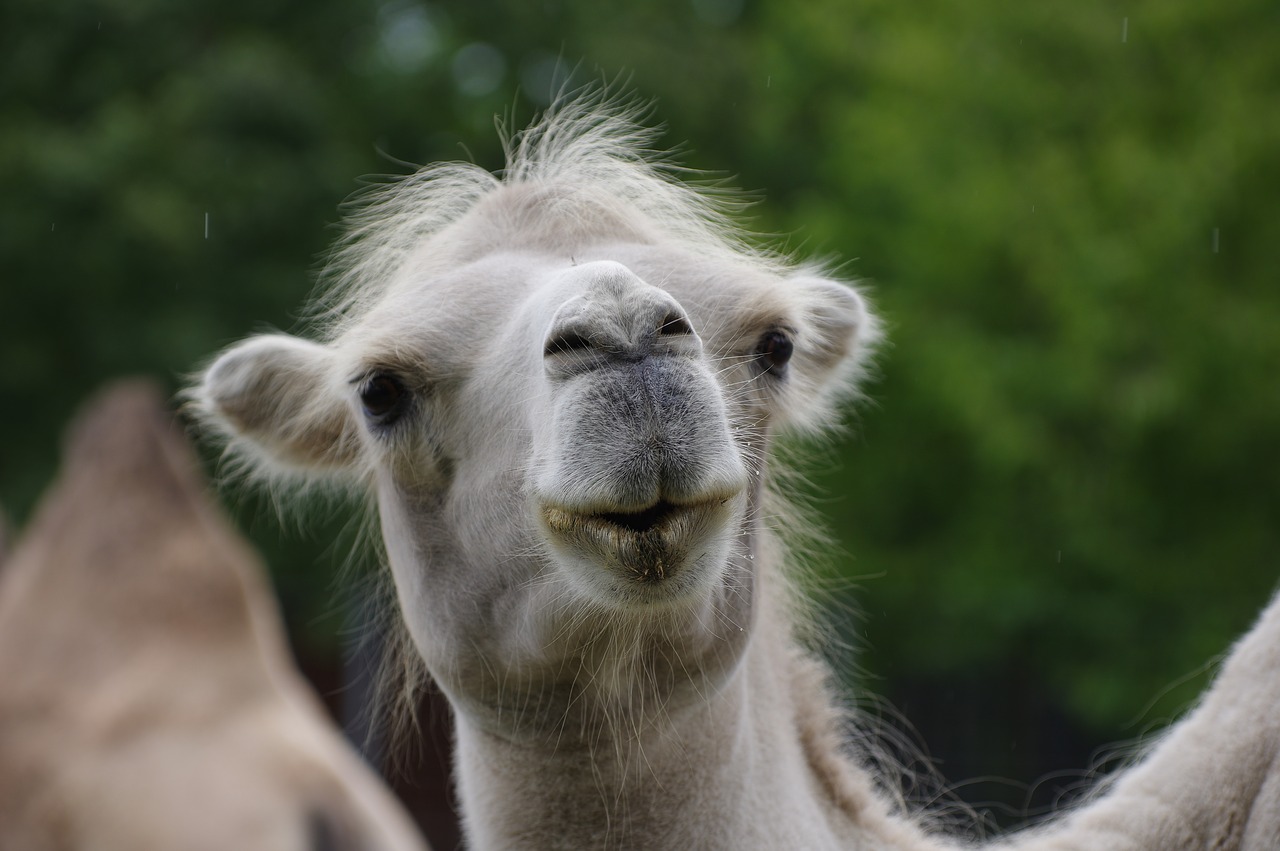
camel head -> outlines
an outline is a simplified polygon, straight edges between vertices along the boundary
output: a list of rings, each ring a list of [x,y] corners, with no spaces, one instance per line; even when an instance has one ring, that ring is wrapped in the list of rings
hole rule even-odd
[[[667,706],[732,674],[751,633],[771,511],[766,492],[769,445],[778,432],[819,429],[830,421],[834,404],[851,391],[878,326],[852,286],[733,241],[710,198],[675,182],[636,155],[633,127],[623,119],[570,108],[517,139],[502,182],[471,166],[438,167],[385,191],[356,223],[339,263],[345,284],[315,339],[275,334],[252,338],[225,351],[206,371],[196,396],[199,409],[253,464],[274,475],[343,478],[375,494],[385,546],[405,623],[432,676],[471,720],[504,734],[562,727],[584,695],[629,706],[660,696]]]

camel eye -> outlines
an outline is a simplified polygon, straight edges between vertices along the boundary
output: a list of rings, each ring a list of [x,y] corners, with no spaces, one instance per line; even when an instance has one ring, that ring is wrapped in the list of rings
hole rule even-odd
[[[402,415],[408,404],[410,394],[401,380],[395,376],[387,373],[375,373],[368,378],[361,387],[359,393],[363,409],[370,422],[379,426],[389,426]]]
[[[760,362],[764,371],[776,374],[780,374],[793,355],[794,345],[790,337],[784,332],[775,330],[767,333],[761,338],[756,350]]]

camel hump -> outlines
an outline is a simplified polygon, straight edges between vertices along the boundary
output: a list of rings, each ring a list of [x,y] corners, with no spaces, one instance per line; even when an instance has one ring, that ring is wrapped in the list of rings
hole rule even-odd
[[[67,433],[62,469],[18,541],[0,582],[0,849],[55,847],[53,837],[71,836],[61,847],[109,846],[150,851],[172,848],[298,849],[308,847],[378,851],[423,851],[408,818],[338,732],[294,666],[263,563],[231,528],[207,495],[198,464],[155,384],[133,380],[111,386],[91,401]],[[313,825],[311,811],[326,814]]]
[[[167,504],[170,497],[179,497],[186,503],[191,493],[199,493],[204,489],[195,473],[196,461],[174,422],[159,386],[151,380],[138,378],[119,381],[105,388],[87,404],[68,430],[64,452],[65,469],[84,480],[111,485],[144,485],[136,489],[149,494],[158,507]],[[111,514],[109,505],[100,508]]]
[[[233,533],[209,500],[195,457],[166,407],[164,394],[152,380],[132,379],[109,385],[88,403],[66,434],[62,468],[11,555],[3,577],[12,594],[21,586],[30,607],[50,612],[75,612],[118,642],[148,640],[156,634],[205,645],[249,636],[250,609],[243,562],[257,565],[257,559]]]

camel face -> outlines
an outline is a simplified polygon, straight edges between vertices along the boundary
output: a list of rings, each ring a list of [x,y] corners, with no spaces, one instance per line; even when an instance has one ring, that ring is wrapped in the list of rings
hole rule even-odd
[[[728,392],[716,377],[725,367],[712,362],[681,303],[618,262],[517,256],[500,260],[515,267],[510,275],[495,275],[492,263],[480,263],[483,273],[462,275],[473,293],[479,279],[501,281],[492,294],[496,302],[514,302],[509,312],[448,330],[464,339],[505,340],[504,352],[481,356],[451,388],[413,364],[438,362],[430,350],[411,360],[367,359],[354,391],[354,417],[379,471],[384,524],[401,517],[398,527],[384,527],[388,540],[408,537],[436,563],[469,560],[474,582],[494,563],[504,562],[503,583],[516,574],[544,576],[602,606],[661,604],[695,597],[722,576],[746,501],[747,472],[744,451],[731,434]],[[406,584],[423,569],[418,557],[393,553],[393,566]],[[395,340],[374,344],[373,351],[389,350]],[[398,440],[413,447],[395,454]]]
[[[633,140],[596,114],[570,109],[519,143],[503,181],[470,166],[435,167],[371,204],[365,224],[357,223],[339,264],[347,279],[314,340],[287,335],[258,336],[228,349],[212,364],[195,394],[198,408],[253,468],[288,478],[333,474],[375,494],[383,538],[405,624],[427,668],[457,707],[486,729],[516,736],[564,728],[578,712],[651,713],[719,686],[739,663],[753,626],[760,517],[769,514],[765,458],[775,433],[827,426],[836,403],[851,390],[878,329],[861,296],[847,283],[735,242],[712,200],[634,159]]]

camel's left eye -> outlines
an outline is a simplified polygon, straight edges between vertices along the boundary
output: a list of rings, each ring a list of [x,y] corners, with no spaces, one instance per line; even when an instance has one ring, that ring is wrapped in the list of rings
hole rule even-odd
[[[386,373],[375,373],[368,378],[361,387],[359,393],[362,406],[367,417],[374,424],[380,426],[388,426],[402,415],[408,404],[410,394],[402,381],[396,376]]]
[[[775,330],[767,333],[761,338],[756,350],[757,355],[764,371],[776,374],[780,374],[791,358],[794,351],[794,345],[790,337],[782,331]]]

